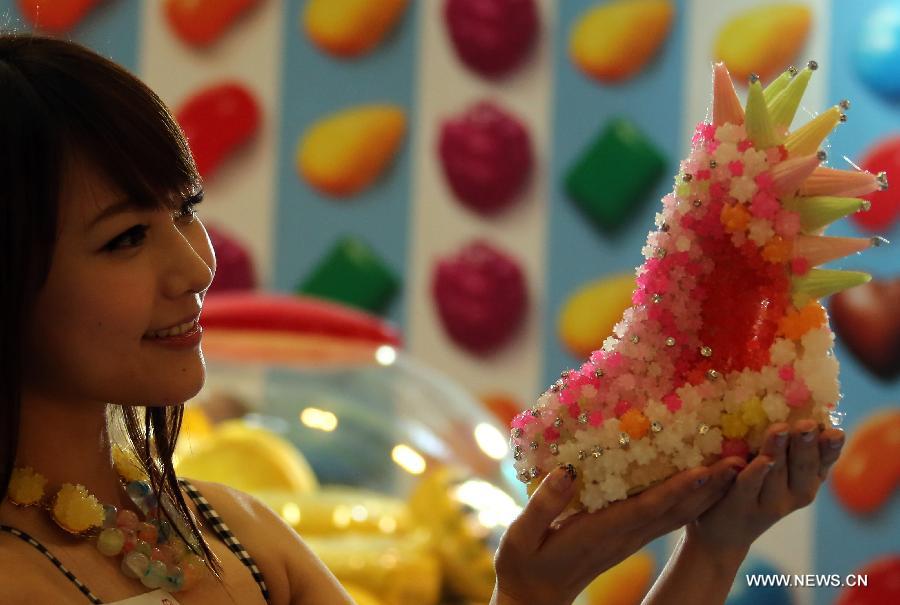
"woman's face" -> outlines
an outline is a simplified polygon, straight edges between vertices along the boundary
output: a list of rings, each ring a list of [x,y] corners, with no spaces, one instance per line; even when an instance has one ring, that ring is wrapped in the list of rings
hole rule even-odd
[[[59,215],[59,236],[47,281],[39,295],[26,336],[25,354],[26,372],[24,388],[47,397],[136,405],[165,405],[181,403],[195,395],[203,385],[206,371],[200,345],[174,348],[148,337],[148,333],[178,325],[199,315],[204,295],[215,273],[215,256],[205,229],[187,205],[184,210],[140,210],[127,204],[121,193],[95,171],[83,168],[70,170],[62,188]]]

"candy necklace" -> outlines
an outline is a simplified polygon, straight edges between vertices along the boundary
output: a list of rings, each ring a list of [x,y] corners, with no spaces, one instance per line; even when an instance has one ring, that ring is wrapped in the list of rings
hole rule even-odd
[[[202,552],[196,539],[187,528],[168,497],[160,500],[153,491],[143,470],[116,445],[113,450],[114,463],[125,492],[143,516],[143,520],[133,511],[102,503],[82,485],[65,483],[53,495],[45,492],[46,478],[29,467],[18,467],[13,470],[7,497],[15,506],[34,506],[46,510],[57,525],[69,534],[96,540],[96,547],[103,554],[110,557],[121,556],[121,570],[127,577],[139,580],[149,589],[161,588],[172,593],[187,590],[197,582],[206,568],[205,560],[196,553]],[[176,524],[175,528],[160,515],[160,505]],[[180,536],[188,536],[190,541],[186,542]]]

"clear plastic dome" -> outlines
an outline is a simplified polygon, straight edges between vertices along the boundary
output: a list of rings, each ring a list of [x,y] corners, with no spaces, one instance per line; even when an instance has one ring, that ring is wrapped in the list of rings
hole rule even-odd
[[[508,442],[508,429],[462,388],[438,372],[415,361],[393,346],[327,341],[314,337],[266,361],[247,356],[247,348],[225,346],[227,340],[203,337],[209,373],[203,390],[187,409],[183,441],[178,450],[178,472],[184,476],[219,481],[250,492],[274,508],[296,530],[348,588],[359,603],[390,605],[422,605],[457,602],[488,603],[494,582],[492,560],[500,536],[525,502],[524,488],[515,478]]]

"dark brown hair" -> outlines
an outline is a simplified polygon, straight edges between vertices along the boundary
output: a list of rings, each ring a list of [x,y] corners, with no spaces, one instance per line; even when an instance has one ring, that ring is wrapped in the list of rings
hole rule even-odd
[[[179,204],[200,189],[200,180],[184,135],[164,103],[143,83],[120,66],[75,43],[28,34],[0,34],[0,264],[0,307],[4,323],[0,335],[0,499],[5,497],[17,453],[23,366],[20,352],[31,309],[49,273],[56,240],[61,181],[70,159],[86,160],[140,208],[154,209]],[[178,486],[171,459],[183,417],[183,405],[159,407],[121,406],[120,410],[129,448],[146,470],[156,493],[170,496],[192,535],[197,539],[210,568],[218,577],[221,567],[202,536]]]

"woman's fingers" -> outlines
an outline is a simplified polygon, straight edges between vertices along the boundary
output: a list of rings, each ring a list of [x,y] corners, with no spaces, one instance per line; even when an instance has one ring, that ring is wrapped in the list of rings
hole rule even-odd
[[[710,479],[702,486],[686,496],[648,528],[650,539],[666,534],[694,520],[713,505],[723,498],[742,469],[747,466],[746,461],[739,457],[730,457],[719,461],[710,467]]]
[[[819,477],[823,482],[826,478],[830,468],[837,460],[844,444],[845,439],[844,432],[838,429],[828,429],[823,431],[819,438],[819,454],[820,460]]]
[[[783,502],[788,493],[787,445],[790,436],[789,427],[786,423],[776,423],[769,427],[760,453],[766,456],[774,463],[766,476],[759,495],[759,502],[763,507],[774,508]]]
[[[796,505],[805,506],[812,502],[820,484],[819,474],[820,466],[820,459],[818,441],[818,429],[816,423],[811,420],[803,420],[796,423],[791,436],[788,454],[788,469],[789,475],[788,484]]]
[[[510,525],[503,539],[513,542],[519,552],[532,552],[538,549],[544,540],[552,522],[564,511],[573,496],[576,473],[571,464],[556,469],[546,476],[518,517]]]

